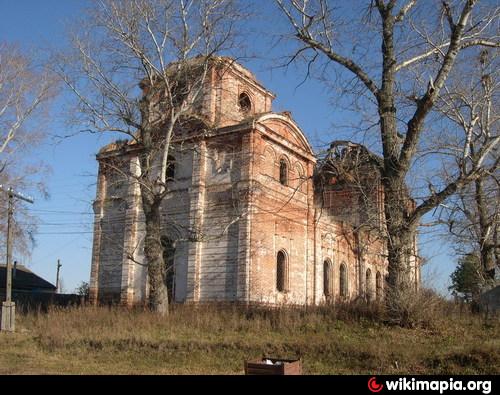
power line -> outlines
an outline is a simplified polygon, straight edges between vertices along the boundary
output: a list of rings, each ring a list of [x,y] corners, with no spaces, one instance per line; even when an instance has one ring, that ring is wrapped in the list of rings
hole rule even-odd
[[[40,235],[77,235],[92,234],[95,232],[91,231],[86,232],[82,231],[78,231],[73,232],[38,232],[35,234]],[[112,232],[115,234],[120,234],[123,232]]]
[[[38,261],[42,261],[52,256],[57,253],[59,253],[64,250],[69,246],[75,242],[76,241],[81,239],[79,237],[75,237],[68,242],[62,246],[61,246],[49,253],[38,259]]]
[[[28,211],[35,212],[47,213],[62,214],[73,214],[90,215],[94,215],[94,213],[90,212],[79,212],[73,211],[53,210],[48,210],[32,209],[28,209]]]

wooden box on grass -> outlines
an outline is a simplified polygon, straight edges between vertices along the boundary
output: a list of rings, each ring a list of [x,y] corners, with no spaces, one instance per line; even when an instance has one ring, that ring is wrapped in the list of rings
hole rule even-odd
[[[258,360],[245,361],[245,375],[302,375],[302,364],[301,359],[281,359],[265,357]],[[270,361],[270,363],[265,361]]]

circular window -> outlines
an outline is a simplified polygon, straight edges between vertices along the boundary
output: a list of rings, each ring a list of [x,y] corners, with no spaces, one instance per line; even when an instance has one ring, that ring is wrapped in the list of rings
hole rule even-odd
[[[247,93],[241,93],[239,97],[239,99],[238,103],[241,111],[247,113],[251,111],[252,105],[250,98]]]

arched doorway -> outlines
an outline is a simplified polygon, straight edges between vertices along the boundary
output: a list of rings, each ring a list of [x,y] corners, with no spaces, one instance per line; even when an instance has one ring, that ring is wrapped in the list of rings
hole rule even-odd
[[[168,293],[169,303],[175,302],[175,246],[174,241],[167,237],[162,237],[163,256],[165,267],[165,271],[164,282],[167,288]]]
[[[370,269],[367,269],[366,271],[365,286],[365,294],[367,302],[371,302],[373,299],[372,273]]]
[[[328,259],[327,258],[324,262],[323,267],[323,289],[326,300],[330,300],[332,298],[333,294],[333,266],[332,262]]]
[[[380,272],[377,272],[376,277],[376,299],[377,301],[381,301],[383,297],[382,278],[382,276]]]
[[[339,274],[339,280],[340,296],[345,299],[348,295],[348,284],[347,269],[345,264],[340,265]]]

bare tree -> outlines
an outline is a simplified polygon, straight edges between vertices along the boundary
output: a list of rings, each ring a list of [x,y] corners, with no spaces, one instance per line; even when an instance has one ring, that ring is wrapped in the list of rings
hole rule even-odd
[[[94,3],[78,34],[73,37],[74,57],[61,58],[59,73],[78,100],[77,121],[86,123],[88,131],[99,133],[123,133],[139,151],[138,169],[135,173],[124,175],[139,183],[145,222],[144,257],[148,272],[150,308],[161,313],[168,313],[168,291],[165,284],[165,266],[161,236],[161,204],[168,192],[169,155],[172,138],[183,125],[192,122],[215,54],[228,50],[234,45],[235,27],[240,15],[234,0],[99,0]],[[113,170],[121,172],[117,165]]]
[[[352,99],[353,104],[372,114],[365,118],[370,124],[364,129],[375,138],[375,149],[384,157],[380,169],[385,196],[384,206],[389,268],[387,303],[397,305],[413,287],[409,271],[415,236],[422,217],[443,203],[458,190],[482,176],[489,157],[496,155],[500,138],[496,133],[473,153],[467,149],[467,139],[463,140],[462,158],[468,165],[449,168],[450,178],[444,183],[436,180],[435,176],[447,152],[431,145],[432,137],[439,133],[439,126],[435,122],[435,107],[451,78],[460,78],[455,65],[478,46],[499,48],[497,28],[499,9],[487,4],[479,7],[477,0],[431,2],[414,0],[375,0],[367,2],[332,3],[326,0],[275,0],[293,32],[293,39],[298,45],[290,61],[305,60],[310,72],[316,62],[322,62],[324,78],[329,78],[341,86],[342,93]],[[410,180],[411,191],[406,187]]]
[[[461,190],[454,199],[447,204],[442,218],[445,222],[455,244],[457,253],[463,255],[475,253],[480,257],[481,271],[482,278],[487,282],[495,279],[496,271],[500,265],[499,253],[500,245],[499,237],[500,199],[499,186],[495,177],[482,177]]]
[[[40,71],[34,61],[25,55],[17,47],[0,42],[0,172],[4,171],[14,155],[23,150],[23,146],[38,139],[40,130],[31,121],[40,114],[44,104],[53,96],[54,80],[44,70]]]
[[[471,62],[470,70],[466,70],[469,77],[456,81],[452,88],[447,87],[438,104],[439,110],[445,118],[451,121],[453,125],[463,131],[463,137],[467,143],[461,145],[469,152],[461,153],[457,159],[457,166],[463,167],[465,172],[470,168],[479,166],[474,162],[479,159],[475,154],[493,138],[498,134],[499,115],[498,110],[499,88],[500,87],[497,51],[492,52],[483,49],[475,62]],[[457,244],[457,249],[460,254],[478,253],[480,260],[484,280],[493,280],[495,276],[495,267],[500,265],[498,253],[500,248],[498,237],[500,225],[500,186],[498,158],[490,157],[484,172],[470,184],[460,189],[454,198],[444,206],[443,217]]]
[[[0,42],[0,184],[18,189],[26,192],[36,190],[45,194],[45,187],[40,175],[47,169],[44,164],[27,163],[27,154],[47,136],[46,124],[49,106],[56,94],[56,81],[46,67],[32,54],[28,55],[18,47],[4,42]],[[33,242],[36,218],[21,208],[16,211],[14,227],[15,249],[20,252],[28,253]],[[5,219],[7,207],[6,199],[0,199],[0,209],[1,217]],[[3,220],[0,224],[0,239],[4,238],[6,225]],[[5,243],[0,243],[0,250],[4,249]]]

